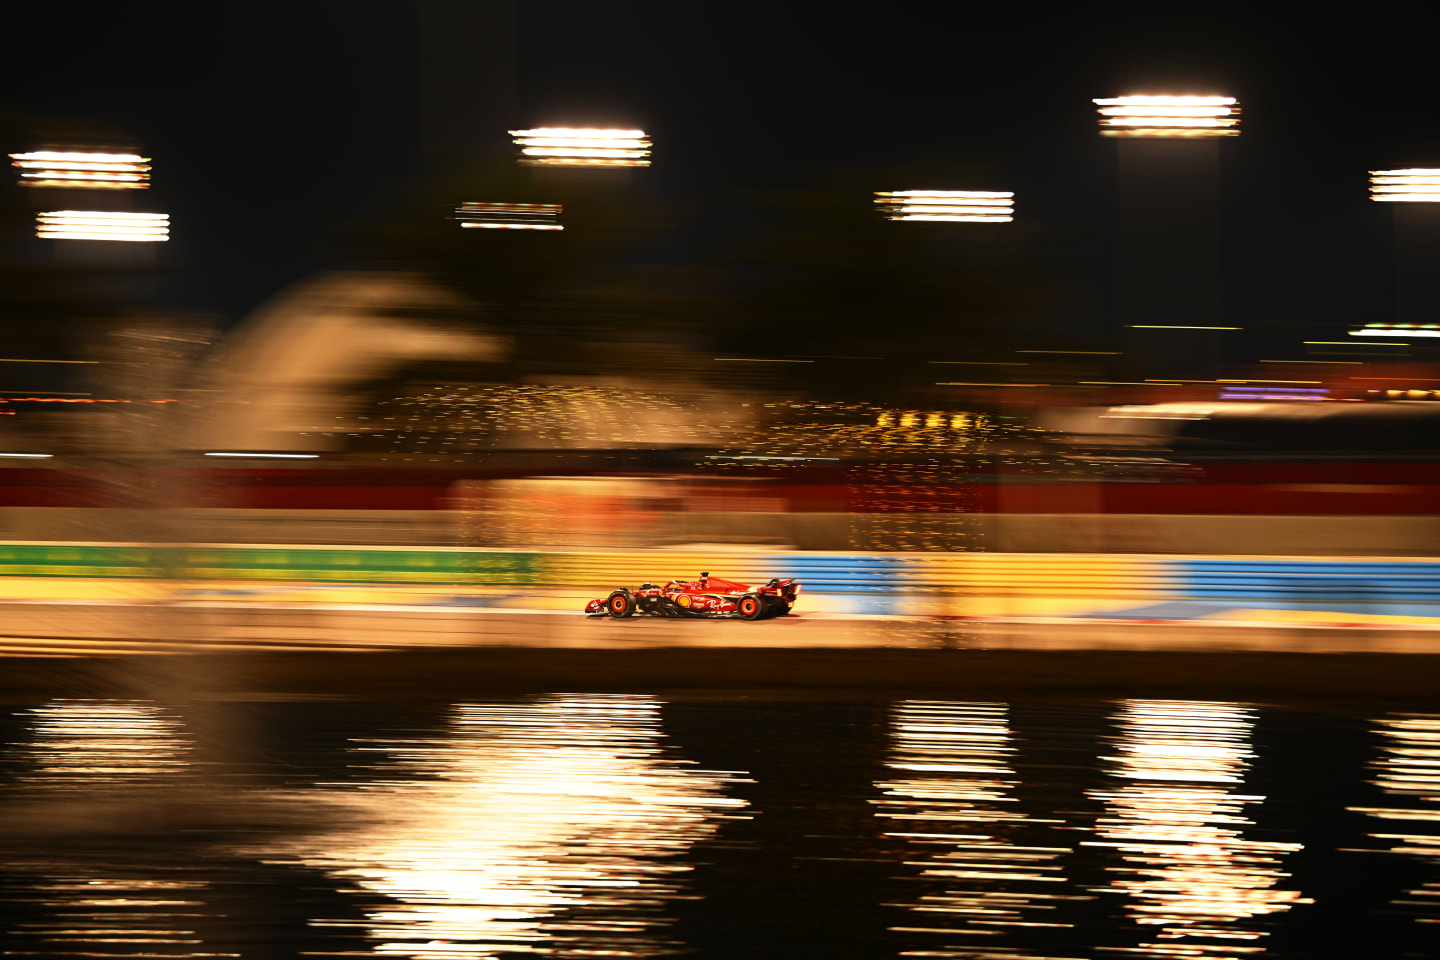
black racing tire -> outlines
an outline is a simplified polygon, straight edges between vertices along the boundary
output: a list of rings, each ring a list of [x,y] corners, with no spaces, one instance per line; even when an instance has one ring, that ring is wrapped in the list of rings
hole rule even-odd
[[[782,598],[778,597],[770,596],[764,598],[763,606],[765,610],[764,615],[767,618],[783,616],[787,615],[791,609],[791,605]]]
[[[633,597],[628,590],[622,590],[613,591],[607,599],[606,605],[608,614],[614,618],[627,618],[633,616],[637,607]]]
[[[744,594],[737,603],[737,614],[740,619],[751,621],[761,619],[765,614],[766,606],[757,594]]]

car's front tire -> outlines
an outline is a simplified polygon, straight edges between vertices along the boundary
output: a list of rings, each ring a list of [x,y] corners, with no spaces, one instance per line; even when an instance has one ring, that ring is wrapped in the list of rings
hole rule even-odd
[[[606,605],[608,614],[615,618],[627,618],[633,616],[635,612],[635,602],[628,590],[616,590],[608,597]]]

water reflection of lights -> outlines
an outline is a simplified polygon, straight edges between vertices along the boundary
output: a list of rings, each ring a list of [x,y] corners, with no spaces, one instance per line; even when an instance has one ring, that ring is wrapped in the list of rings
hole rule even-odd
[[[136,700],[57,699],[28,711],[32,722],[29,742],[23,747],[31,763],[31,771],[25,778],[28,784],[91,790],[100,782],[123,784],[146,781],[155,775],[180,770],[189,764],[190,741],[184,737],[180,719],[152,702]]]
[[[933,882],[931,891],[899,906],[918,915],[915,924],[891,928],[899,932],[986,938],[978,944],[961,942],[904,954],[912,956],[993,958],[1026,956],[995,938],[1035,928],[1065,928],[1073,924],[1056,922],[1053,913],[1060,901],[1092,898],[1063,895],[1048,885],[1065,883],[1058,862],[1071,848],[1019,845],[1012,837],[1023,829],[1052,827],[1062,821],[1035,818],[1016,808],[1013,793],[1020,783],[1009,761],[1014,752],[1005,703],[906,701],[898,705],[893,722],[892,751],[887,765],[895,778],[877,784],[885,796],[878,803],[878,814],[895,822],[887,833],[925,850],[924,858],[905,863],[921,868],[920,879]]]
[[[40,877],[25,886],[33,913],[8,931],[7,955],[118,957],[153,956],[198,958],[240,956],[206,951],[196,929],[214,915],[205,909],[209,880],[191,875],[189,865],[170,865],[146,871],[128,872],[59,854],[57,859],[12,860],[8,868],[23,874],[39,873]],[[47,804],[57,790],[82,805],[57,808],[47,822],[63,821],[67,814],[76,815],[81,826],[99,823],[107,816],[108,800],[132,801],[138,787],[174,785],[173,776],[191,767],[192,744],[178,715],[147,700],[56,699],[24,712],[30,721],[27,739],[18,745],[17,758],[29,761],[19,783],[47,791]],[[130,817],[136,808],[116,807]]]
[[[6,955],[109,957],[153,957],[194,958],[237,957],[241,954],[205,951],[196,927],[205,923],[205,902],[198,898],[210,885],[202,879],[165,879],[153,877],[119,877],[109,872],[97,873],[85,867],[74,867],[61,878],[42,880],[28,886],[31,907],[49,914],[15,923],[9,931]]]
[[[1109,773],[1126,784],[1090,793],[1107,805],[1095,831],[1103,839],[1086,844],[1116,849],[1124,865],[1110,869],[1116,878],[1097,892],[1119,893],[1129,899],[1128,917],[1143,927],[1159,929],[1153,934],[1158,941],[1194,939],[1221,941],[1217,944],[1150,942],[1123,951],[1151,957],[1226,957],[1263,952],[1258,942],[1269,932],[1249,922],[1309,902],[1297,892],[1275,888],[1282,877],[1281,856],[1299,851],[1304,845],[1244,839],[1241,831],[1252,824],[1246,810],[1264,797],[1230,792],[1243,781],[1253,753],[1248,745],[1254,719],[1251,709],[1233,703],[1135,700],[1123,702],[1118,720],[1120,731]]]
[[[388,904],[372,908],[364,925],[379,954],[400,957],[492,957],[512,951],[576,955],[647,956],[670,952],[678,945],[665,939],[663,905],[683,891],[680,875],[691,869],[681,856],[745,807],[745,801],[725,797],[726,785],[740,779],[733,774],[695,769],[661,745],[660,702],[644,697],[566,695],[525,703],[456,706],[446,735],[431,738],[366,741],[355,750],[380,756],[376,779],[358,792],[336,798],[352,805],[356,823],[326,835],[287,842],[280,852],[386,897]]]
[[[1371,833],[1370,837],[1387,842],[1388,846],[1379,851],[1415,857],[1430,865],[1440,867],[1440,831],[1432,825],[1440,821],[1440,714],[1390,715],[1374,722],[1381,737],[1380,755],[1369,764],[1376,774],[1371,782],[1389,795],[1403,802],[1406,806],[1360,807],[1348,808],[1380,821],[1381,832]],[[1415,922],[1440,925],[1440,876],[1426,882],[1392,902],[1405,909],[1421,908]]]

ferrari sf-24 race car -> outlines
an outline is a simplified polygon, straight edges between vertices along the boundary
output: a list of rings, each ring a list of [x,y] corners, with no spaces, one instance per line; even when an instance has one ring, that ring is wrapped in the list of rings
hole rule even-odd
[[[703,571],[698,581],[673,580],[663,586],[646,582],[633,591],[623,588],[614,591],[606,598],[589,601],[584,612],[594,616],[630,617],[637,613],[666,617],[762,619],[790,614],[802,585],[792,579],[772,579],[759,588],[714,577]]]

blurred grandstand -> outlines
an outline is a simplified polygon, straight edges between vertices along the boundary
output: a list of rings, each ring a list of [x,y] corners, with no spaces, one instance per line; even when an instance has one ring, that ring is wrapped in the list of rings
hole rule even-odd
[[[574,352],[607,356],[605,380],[583,374],[591,363],[517,355],[512,341],[485,332],[475,305],[433,281],[407,274],[332,274],[298,285],[214,345],[175,326],[137,323],[105,341],[85,392],[1,397],[0,539],[579,547],[747,544],[799,549],[905,551],[1419,554],[1433,552],[1440,487],[1440,404],[1400,397],[1359,402],[1218,401],[1059,408],[917,399],[913,405],[816,400],[786,379],[778,364],[747,364],[765,371],[740,382],[693,346],[578,340]]]

